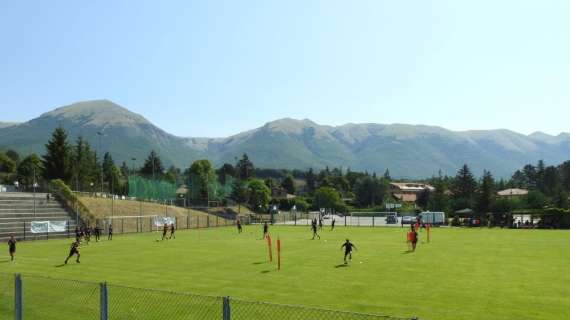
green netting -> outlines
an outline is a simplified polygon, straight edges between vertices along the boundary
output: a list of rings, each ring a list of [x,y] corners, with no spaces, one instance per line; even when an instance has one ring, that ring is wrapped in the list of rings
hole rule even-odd
[[[129,196],[138,198],[139,199],[172,199],[176,198],[176,185],[162,180],[158,180],[148,179],[143,177],[137,176],[132,176],[128,178],[129,182]]]

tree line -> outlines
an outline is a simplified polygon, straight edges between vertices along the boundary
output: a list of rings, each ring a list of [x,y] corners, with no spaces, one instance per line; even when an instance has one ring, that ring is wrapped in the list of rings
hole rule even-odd
[[[381,176],[375,173],[353,171],[349,168],[325,168],[321,170],[292,170],[256,168],[247,155],[243,154],[234,164],[226,163],[217,168],[207,159],[195,160],[184,171],[174,166],[166,168],[158,152],[152,149],[140,167],[135,167],[134,159],[130,168],[124,161],[118,166],[108,152],[100,156],[82,136],[71,143],[65,130],[60,127],[55,129],[45,148],[44,155],[31,154],[22,159],[17,152],[10,150],[0,153],[0,178],[2,182],[12,184],[17,181],[23,189],[30,189],[35,181],[41,185],[53,179],[61,179],[74,190],[86,192],[106,192],[122,195],[129,195],[129,177],[143,177],[151,182],[167,182],[177,187],[185,185],[187,190],[178,195],[194,205],[204,205],[210,202],[225,203],[229,201],[248,206],[251,210],[263,212],[274,206],[284,210],[295,208],[300,211],[311,209],[328,208],[341,212],[356,210],[385,211],[385,204],[399,202],[390,192],[391,175],[388,169]],[[404,204],[403,210],[424,210],[452,212],[469,208],[479,213],[498,212],[509,212],[517,209],[568,208],[568,194],[570,190],[570,160],[556,166],[548,166],[541,160],[535,165],[529,164],[514,172],[511,178],[496,180],[490,171],[484,171],[481,177],[475,177],[468,165],[462,166],[455,176],[437,176],[417,181],[432,185],[435,190],[425,189],[417,195],[417,202]],[[497,197],[497,191],[509,188],[521,188],[530,190],[527,196],[521,197]]]

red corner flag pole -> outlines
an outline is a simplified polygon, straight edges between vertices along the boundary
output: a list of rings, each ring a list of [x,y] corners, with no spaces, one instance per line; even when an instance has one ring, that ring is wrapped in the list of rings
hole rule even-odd
[[[279,238],[277,240],[277,248],[278,264],[278,270],[282,269],[281,268],[281,242]]]
[[[272,241],[270,236],[268,234],[267,239],[269,254],[269,261],[272,262]]]

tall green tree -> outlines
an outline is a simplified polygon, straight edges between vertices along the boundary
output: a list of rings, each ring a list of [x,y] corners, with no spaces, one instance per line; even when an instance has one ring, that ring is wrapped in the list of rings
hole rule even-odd
[[[79,136],[76,141],[74,147],[73,145],[71,159],[72,157],[72,177],[70,184],[72,187],[80,191],[85,190],[91,190],[91,182],[95,186],[99,186],[100,183],[101,167],[98,162],[96,152],[92,150],[90,144],[81,136]]]
[[[308,168],[310,169],[305,173],[305,177],[306,183],[307,192],[312,194],[315,191],[316,187],[316,177],[312,168]]]
[[[541,187],[541,192],[548,196],[554,196],[559,188],[561,188],[561,181],[559,173],[555,166],[549,166],[544,169],[542,176],[541,183],[542,189]]]
[[[110,153],[106,152],[103,157],[102,166],[103,173],[104,177],[104,181],[108,184],[110,184],[113,177],[113,171],[115,167],[115,164],[113,159]]]
[[[164,167],[161,159],[159,155],[156,151],[152,150],[149,154],[147,158],[146,158],[142,167],[140,170],[140,174],[154,179],[158,179],[162,178],[162,175],[164,171]]]
[[[545,172],[546,168],[545,164],[543,160],[539,160],[536,167],[536,188],[540,191],[546,194],[545,189],[545,180],[544,182],[545,176]]]
[[[533,165],[529,164],[528,164],[523,167],[523,172],[526,179],[525,188],[529,188],[533,189],[536,188],[537,182],[537,176],[536,169]]]
[[[212,165],[210,161],[206,159],[198,160],[193,162],[188,171],[189,175],[190,186],[191,198],[192,200],[202,202],[202,203],[207,202],[211,198],[213,198],[212,194],[215,192],[212,188],[216,181],[216,176]]]
[[[435,188],[434,192],[430,195],[429,200],[428,206],[430,211],[443,212],[447,210],[449,201],[448,196],[446,192],[448,190],[444,179],[440,176],[433,181],[433,187]]]
[[[369,176],[365,176],[357,181],[354,191],[358,204],[363,207],[374,206],[383,202],[384,198],[387,194],[389,187],[388,181],[384,179],[380,179]]]
[[[387,180],[387,181],[391,181],[392,179],[390,175],[390,174],[388,167],[384,173],[383,178]]]
[[[264,181],[259,179],[250,179],[247,184],[248,203],[253,210],[258,212],[263,210],[267,208],[269,202],[270,196],[270,192],[269,188],[265,185]]]
[[[14,161],[4,153],[0,153],[0,173],[6,173],[11,174],[9,173],[14,173],[16,169],[16,162]]]
[[[68,137],[66,132],[62,127],[58,127],[54,131],[51,138],[45,146],[46,148],[46,152],[43,156],[44,177],[49,180],[54,179],[61,179],[66,182],[70,181],[72,174],[72,167],[71,162],[72,158],[71,153],[71,147],[68,141]]]
[[[237,179],[233,180],[232,189],[230,196],[230,198],[234,200],[238,205],[238,213],[241,213],[241,205],[247,202],[248,200],[248,195],[247,191],[246,184],[243,180]]]
[[[295,194],[296,190],[293,177],[291,175],[287,175],[283,180],[281,183],[281,187],[286,190],[287,193],[291,194]]]
[[[336,208],[342,203],[341,199],[340,194],[337,190],[331,187],[320,187],[315,191],[314,198],[314,204],[319,208]]]
[[[41,177],[43,176],[43,172],[44,168],[41,159],[35,154],[31,154],[22,160],[19,164],[17,170],[17,179],[21,185],[28,188],[32,187],[34,182],[39,182]]]
[[[473,204],[473,196],[475,192],[477,185],[476,181],[467,164],[464,164],[455,177],[453,182],[451,191],[454,204],[454,209],[472,208]]]
[[[10,149],[5,152],[6,156],[13,160],[17,165],[20,161],[20,157],[19,153],[14,150]]]
[[[527,183],[528,181],[526,175],[520,170],[516,170],[514,174],[512,176],[510,180],[510,183],[511,187],[518,188],[525,188],[527,187]]]
[[[250,160],[247,154],[244,153],[241,158],[238,162],[236,166],[236,171],[239,179],[244,180],[246,180],[253,176],[254,172],[255,169],[253,164]]]
[[[475,208],[477,212],[484,214],[491,212],[495,198],[495,182],[493,177],[490,172],[485,170],[482,178],[481,183],[478,187],[476,195]]]
[[[230,178],[235,177],[235,175],[236,169],[232,165],[228,163],[224,163],[216,172],[218,176],[218,179],[222,185],[225,185],[227,181]]]
[[[566,191],[570,191],[570,161],[566,161],[560,165],[559,169],[563,186]]]

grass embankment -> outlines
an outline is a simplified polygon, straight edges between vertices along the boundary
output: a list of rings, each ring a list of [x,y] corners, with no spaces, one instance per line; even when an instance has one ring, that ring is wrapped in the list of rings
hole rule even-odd
[[[89,210],[96,219],[104,219],[112,216],[116,217],[135,216],[167,216],[176,217],[178,228],[183,229],[188,227],[193,228],[199,225],[201,227],[214,226],[230,224],[232,222],[206,213],[198,210],[190,209],[150,202],[112,199],[81,196],[79,199]],[[122,223],[123,229],[128,228],[128,230],[136,227],[136,220],[128,219],[123,222],[117,220],[116,224]],[[141,219],[138,223],[143,225],[141,230],[149,230],[150,220],[146,219]]]

